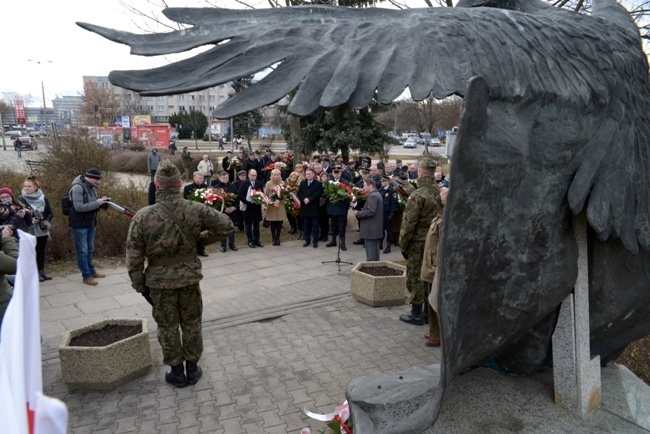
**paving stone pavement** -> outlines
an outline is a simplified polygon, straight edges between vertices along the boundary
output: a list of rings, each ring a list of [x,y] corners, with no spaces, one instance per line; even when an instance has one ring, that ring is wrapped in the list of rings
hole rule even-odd
[[[352,378],[439,363],[441,350],[423,346],[424,328],[401,323],[398,318],[407,306],[373,308],[357,302],[349,294],[350,265],[321,264],[336,257],[335,249],[303,247],[300,241],[289,241],[279,247],[241,248],[238,252],[214,253],[203,259],[204,334],[203,377],[196,385],[177,390],[162,379],[169,367],[164,366],[149,305],[131,288],[125,268],[100,270],[108,275],[95,288],[82,284],[78,273],[41,283],[41,313],[43,344],[43,386],[45,394],[63,399],[69,409],[69,433],[298,433],[306,426],[319,433],[325,424],[306,417],[302,410],[308,403],[325,413],[345,401],[345,389]],[[603,403],[594,416],[581,421],[553,403],[552,376],[547,372],[530,379],[497,375],[484,368],[455,378],[446,391],[438,422],[425,433],[540,433],[649,432],[631,422],[626,410],[638,404],[642,410],[645,404],[629,402],[631,394],[622,390],[616,376],[603,371]],[[106,318],[147,318],[154,365],[148,374],[107,393],[70,393],[62,380],[58,349],[64,332]],[[342,252],[342,260],[355,263],[366,258],[364,248],[350,244],[348,252]],[[381,259],[400,260],[397,250]]]
[[[204,353],[200,362],[205,376],[194,386],[178,390],[165,383],[163,377],[168,367],[162,365],[162,353],[155,337],[156,325],[143,298],[131,289],[125,268],[100,270],[108,275],[95,288],[82,284],[78,274],[56,278],[41,285],[41,313],[43,341],[43,384],[45,393],[62,399],[68,406],[71,433],[267,433],[298,433],[304,427],[319,429],[325,425],[305,417],[301,408],[310,403],[323,412],[330,411],[345,400],[345,389],[351,379],[366,374],[386,372],[439,362],[440,350],[423,347],[423,328],[404,324],[397,319],[407,306],[373,308],[357,302],[349,295],[350,265],[323,264],[336,258],[336,249],[302,247],[301,242],[289,241],[278,247],[270,246],[254,249],[240,248],[239,252],[215,253],[203,259],[204,278],[201,284],[204,298]],[[146,317],[150,333],[154,366],[148,375],[106,393],[70,393],[62,380],[58,349],[63,333],[101,319]],[[355,263],[366,258],[362,247],[350,245],[348,252],[341,252],[342,260]],[[384,256],[391,260],[400,260],[399,251]]]

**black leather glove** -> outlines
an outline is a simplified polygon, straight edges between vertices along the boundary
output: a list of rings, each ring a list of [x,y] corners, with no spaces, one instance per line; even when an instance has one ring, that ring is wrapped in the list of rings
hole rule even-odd
[[[145,288],[145,290],[141,292],[141,294],[150,305],[153,306],[153,301],[151,297],[149,288]]]
[[[402,251],[401,253],[404,259],[408,259],[408,253]]]

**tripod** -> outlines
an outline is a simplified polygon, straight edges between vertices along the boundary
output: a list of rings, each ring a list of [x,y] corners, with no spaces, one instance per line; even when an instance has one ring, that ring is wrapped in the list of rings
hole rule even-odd
[[[340,257],[341,245],[341,234],[338,235],[337,252],[337,256],[335,260],[333,261],[322,261],[322,265],[323,264],[337,263],[338,268],[339,273],[341,270],[341,264],[353,265],[353,263],[344,261],[342,261]]]

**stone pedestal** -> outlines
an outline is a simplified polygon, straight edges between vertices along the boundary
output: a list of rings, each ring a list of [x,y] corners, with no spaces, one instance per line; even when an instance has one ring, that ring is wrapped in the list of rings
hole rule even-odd
[[[414,367],[403,371],[385,374],[369,375],[353,379],[346,390],[346,397],[349,403],[351,416],[354,423],[354,432],[361,434],[417,434],[421,433],[433,424],[439,412],[443,390],[441,383],[440,364],[423,367]]]
[[[350,278],[351,294],[356,300],[374,307],[398,305],[403,305],[407,294],[406,285],[406,267],[387,261],[378,261],[376,262],[360,262],[352,269]],[[386,267],[403,272],[398,276],[374,276],[358,271],[364,267]]]
[[[599,406],[601,391],[600,360],[598,356],[591,359],[590,350],[589,307],[588,254],[586,216],[582,213],[574,218],[574,231],[579,250],[578,263],[578,274],[573,293],[566,297],[561,306],[556,328],[552,338],[555,396],[555,402],[563,406],[572,412],[582,417],[586,416],[594,412]]]
[[[71,391],[106,391],[111,390],[131,380],[147,374],[152,366],[152,360],[146,319],[106,319],[75,330],[69,331],[64,334],[59,350],[63,380]],[[70,346],[71,339],[93,330],[99,330],[108,325],[119,325],[130,326],[142,324],[142,332],[128,338],[103,347],[86,347]]]

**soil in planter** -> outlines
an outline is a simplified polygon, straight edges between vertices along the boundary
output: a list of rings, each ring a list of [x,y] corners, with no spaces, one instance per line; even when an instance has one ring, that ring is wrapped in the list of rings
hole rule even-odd
[[[71,339],[70,346],[89,347],[99,347],[106,346],[119,341],[138,334],[142,332],[142,324],[129,326],[121,325],[107,325],[98,330],[89,331]]]
[[[403,271],[384,266],[378,267],[360,267],[359,271],[369,275],[377,277],[392,276],[403,276]]]

